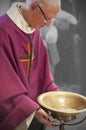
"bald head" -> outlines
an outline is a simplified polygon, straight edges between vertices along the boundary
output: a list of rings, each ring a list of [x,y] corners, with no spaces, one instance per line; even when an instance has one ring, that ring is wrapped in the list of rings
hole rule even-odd
[[[26,0],[25,5],[28,6],[32,3],[36,1],[41,5],[39,6],[46,6],[50,5],[54,6],[54,7],[58,5],[60,9],[61,5],[61,1],[59,0]]]
[[[55,17],[59,11],[61,6],[61,4],[60,0],[26,0],[25,5],[25,6],[29,8],[30,6],[33,2],[37,2],[43,11],[45,15],[49,17],[51,19]]]
[[[37,0],[38,4],[39,4],[43,11],[44,13],[45,11],[45,14],[51,18],[54,18],[60,9],[61,4],[60,1],[61,0]]]
[[[51,5],[56,6],[58,4],[60,7],[60,0],[37,0],[40,5]]]

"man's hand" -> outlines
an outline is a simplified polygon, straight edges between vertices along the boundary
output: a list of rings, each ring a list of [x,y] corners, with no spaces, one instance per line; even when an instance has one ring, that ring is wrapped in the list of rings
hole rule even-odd
[[[47,113],[41,108],[39,109],[38,109],[35,115],[35,116],[38,121],[46,126],[53,128],[55,127],[56,122],[54,121],[49,120],[51,119],[51,116]]]

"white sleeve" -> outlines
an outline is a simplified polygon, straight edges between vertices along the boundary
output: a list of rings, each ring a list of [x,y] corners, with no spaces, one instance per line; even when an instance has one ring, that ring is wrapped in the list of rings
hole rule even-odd
[[[35,111],[26,119],[26,124],[28,129],[35,115],[36,111]]]
[[[30,126],[31,122],[34,117],[36,111],[34,111],[29,117],[17,126],[14,130],[28,130],[29,126]]]

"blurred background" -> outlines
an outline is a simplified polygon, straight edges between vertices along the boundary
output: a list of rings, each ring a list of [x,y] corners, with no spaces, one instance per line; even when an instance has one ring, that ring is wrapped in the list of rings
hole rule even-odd
[[[48,27],[45,26],[40,29],[40,32],[43,39],[44,43],[48,50],[50,61],[50,65],[51,71],[54,77],[55,81],[55,83],[59,86],[61,90],[65,91],[69,91],[78,93],[82,95],[86,96],[86,13],[85,15],[86,9],[86,0],[61,0],[61,10],[54,20],[52,22],[50,26]],[[18,1],[23,2],[26,0],[0,0],[0,15],[4,14],[8,9],[11,5],[12,3]],[[78,130],[86,130],[86,121],[81,124],[76,126],[68,126],[64,129],[69,130],[73,130],[71,129]],[[49,130],[51,130],[53,129],[47,128],[45,129]],[[84,115],[81,115],[78,119],[82,117]],[[58,129],[56,126],[56,128],[52,130],[56,130]]]

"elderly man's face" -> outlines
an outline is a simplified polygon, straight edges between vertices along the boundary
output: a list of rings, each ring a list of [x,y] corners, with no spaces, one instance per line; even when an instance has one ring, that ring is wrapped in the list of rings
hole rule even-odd
[[[39,28],[45,25],[49,26],[51,22],[51,19],[52,21],[54,17],[55,19],[55,17],[59,11],[59,5],[55,5],[53,6],[50,4],[45,4],[41,6],[42,5],[37,2],[35,2],[33,3],[32,4],[30,8],[29,12],[31,19],[31,21],[29,20],[30,23],[32,28]]]

